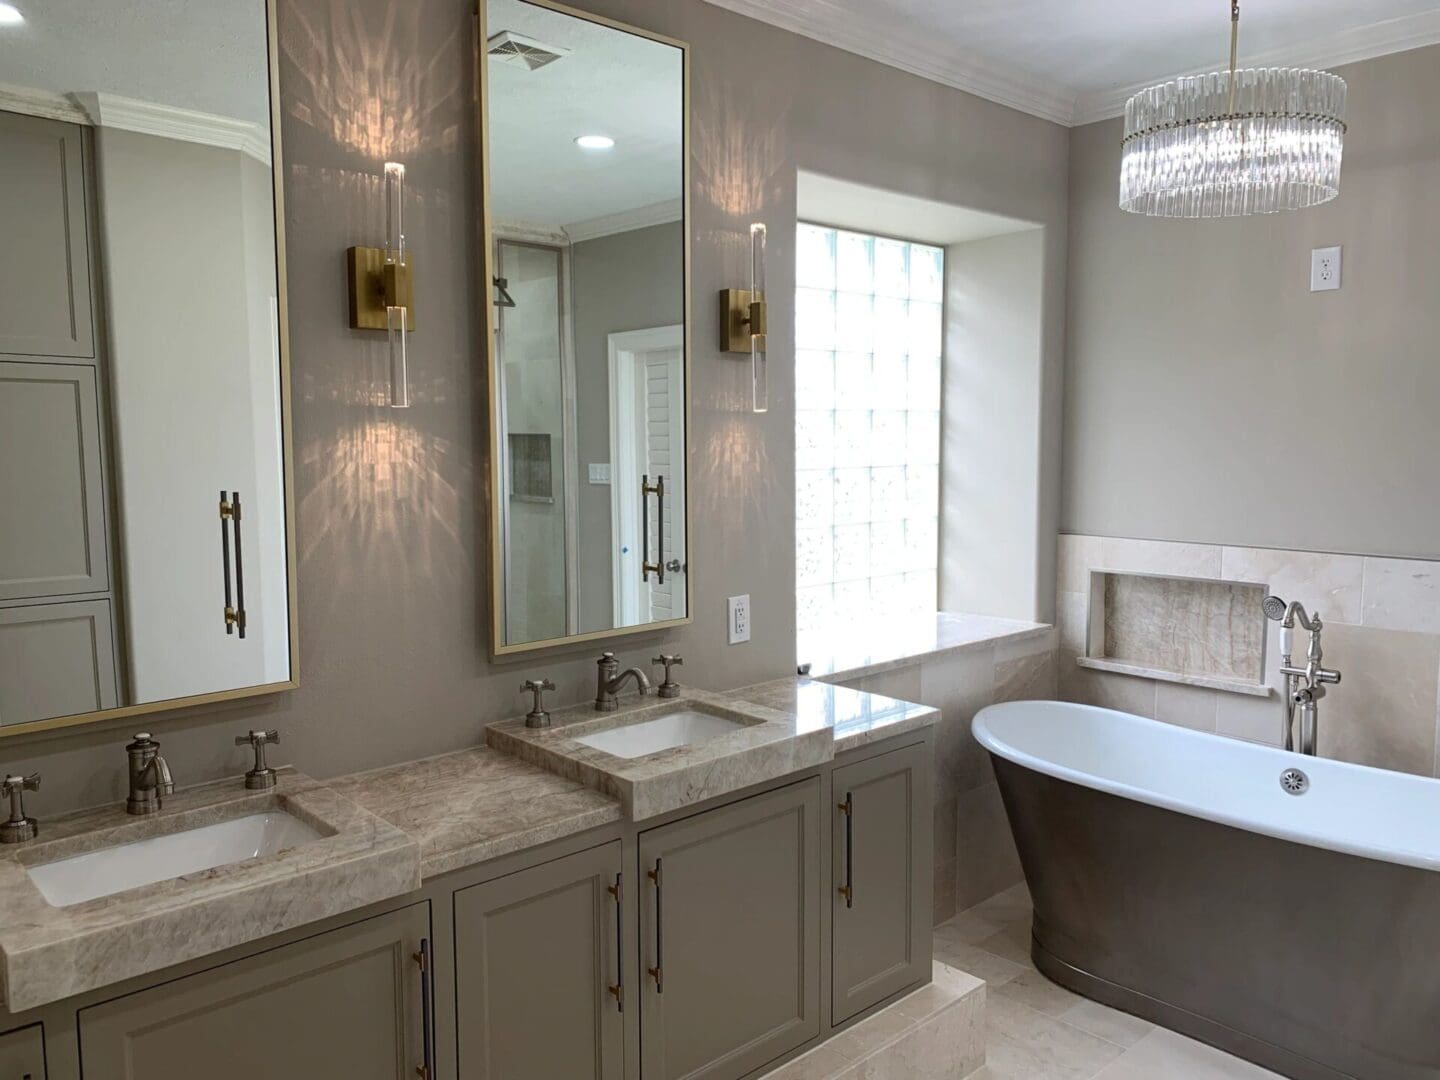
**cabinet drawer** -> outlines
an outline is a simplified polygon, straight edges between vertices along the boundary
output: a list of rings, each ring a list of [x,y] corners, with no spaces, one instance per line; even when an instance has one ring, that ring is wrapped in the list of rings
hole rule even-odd
[[[428,1045],[422,974],[416,959],[429,935],[428,905],[421,903],[79,1011],[78,1017],[83,1080],[312,1080],[323,1076],[350,1080],[413,1080],[425,1062]]]
[[[0,1036],[0,1080],[45,1080],[46,1076],[42,1025],[36,1024]]]

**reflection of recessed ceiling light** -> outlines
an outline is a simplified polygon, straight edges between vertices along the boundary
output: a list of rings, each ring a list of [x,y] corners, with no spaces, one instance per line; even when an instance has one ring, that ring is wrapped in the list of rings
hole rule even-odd
[[[16,8],[10,4],[6,3],[0,3],[0,26],[10,26],[22,24],[25,20],[23,14]]]
[[[587,150],[607,150],[613,148],[615,144],[615,140],[609,136],[597,134],[581,135],[575,139],[576,144]]]

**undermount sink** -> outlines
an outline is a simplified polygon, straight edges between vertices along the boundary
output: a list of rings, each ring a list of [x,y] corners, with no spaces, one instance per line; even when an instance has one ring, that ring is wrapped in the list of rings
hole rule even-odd
[[[740,721],[684,708],[651,720],[644,720],[577,738],[576,742],[624,759],[633,759],[676,747],[700,744],[751,726]]]
[[[109,847],[26,869],[47,902],[56,907],[64,907],[143,886],[271,854],[322,838],[322,834],[310,825],[283,811],[276,810],[250,815],[210,825]]]

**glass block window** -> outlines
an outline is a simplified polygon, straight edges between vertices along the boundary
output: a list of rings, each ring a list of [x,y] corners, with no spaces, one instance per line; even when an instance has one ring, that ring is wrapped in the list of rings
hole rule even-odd
[[[797,234],[796,359],[797,617],[801,637],[883,615],[934,612],[938,606],[937,559],[944,256],[941,248],[802,223]]]

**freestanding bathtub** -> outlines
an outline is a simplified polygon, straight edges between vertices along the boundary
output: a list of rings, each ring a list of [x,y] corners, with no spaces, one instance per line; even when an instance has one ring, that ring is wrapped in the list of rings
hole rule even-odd
[[[982,710],[972,723],[975,736],[990,753],[1033,899],[1032,954],[1036,966],[1054,981],[1078,993],[1174,1029],[1299,1080],[1437,1080],[1440,1076],[1440,781],[1299,755],[1083,705],[1039,701],[999,704]]]

